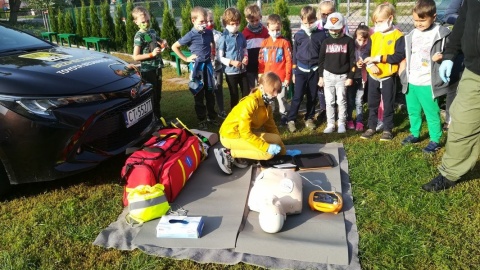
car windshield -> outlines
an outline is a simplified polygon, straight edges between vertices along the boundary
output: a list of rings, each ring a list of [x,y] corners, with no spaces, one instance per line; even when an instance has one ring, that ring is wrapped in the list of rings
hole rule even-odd
[[[46,48],[52,47],[52,45],[40,39],[26,33],[19,31],[0,25],[0,54],[20,52],[25,51],[29,51]]]

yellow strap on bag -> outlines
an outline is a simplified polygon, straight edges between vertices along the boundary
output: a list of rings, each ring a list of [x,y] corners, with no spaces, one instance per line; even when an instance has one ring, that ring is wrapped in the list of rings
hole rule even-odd
[[[132,224],[137,223],[141,225],[145,222],[158,218],[166,214],[170,207],[170,206],[164,193],[164,186],[161,184],[157,184],[153,186],[145,185],[140,185],[135,188],[131,189],[127,197],[128,201],[129,212],[126,217],[127,223]]]

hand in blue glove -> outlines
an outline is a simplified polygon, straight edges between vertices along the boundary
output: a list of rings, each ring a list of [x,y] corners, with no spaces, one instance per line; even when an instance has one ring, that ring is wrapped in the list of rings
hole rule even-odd
[[[272,155],[276,155],[277,154],[281,151],[281,147],[277,144],[270,144],[267,150],[268,153]]]
[[[439,74],[443,82],[446,83],[450,81],[450,77],[453,66],[453,61],[449,60],[443,60],[439,68]]]
[[[286,154],[291,156],[295,156],[301,154],[301,151],[296,149],[292,149],[294,150],[286,150]]]

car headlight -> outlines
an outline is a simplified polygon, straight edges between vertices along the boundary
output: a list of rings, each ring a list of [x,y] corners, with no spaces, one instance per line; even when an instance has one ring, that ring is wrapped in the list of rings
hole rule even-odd
[[[106,95],[102,94],[97,94],[93,95],[89,95],[68,97],[55,98],[41,99],[20,99],[15,101],[29,112],[36,115],[50,118],[54,118],[52,111],[57,108],[71,104],[76,103],[88,103],[92,102],[105,100],[107,99]]]

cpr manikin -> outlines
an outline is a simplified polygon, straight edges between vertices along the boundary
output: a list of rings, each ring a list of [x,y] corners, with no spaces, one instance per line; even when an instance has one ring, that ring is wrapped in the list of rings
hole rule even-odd
[[[259,212],[259,220],[260,226],[266,233],[275,233],[281,230],[285,221],[286,215],[295,214],[300,214],[302,210],[302,178],[298,173],[292,170],[271,168],[263,170],[256,178],[254,185],[250,192],[248,203],[250,210]]]

